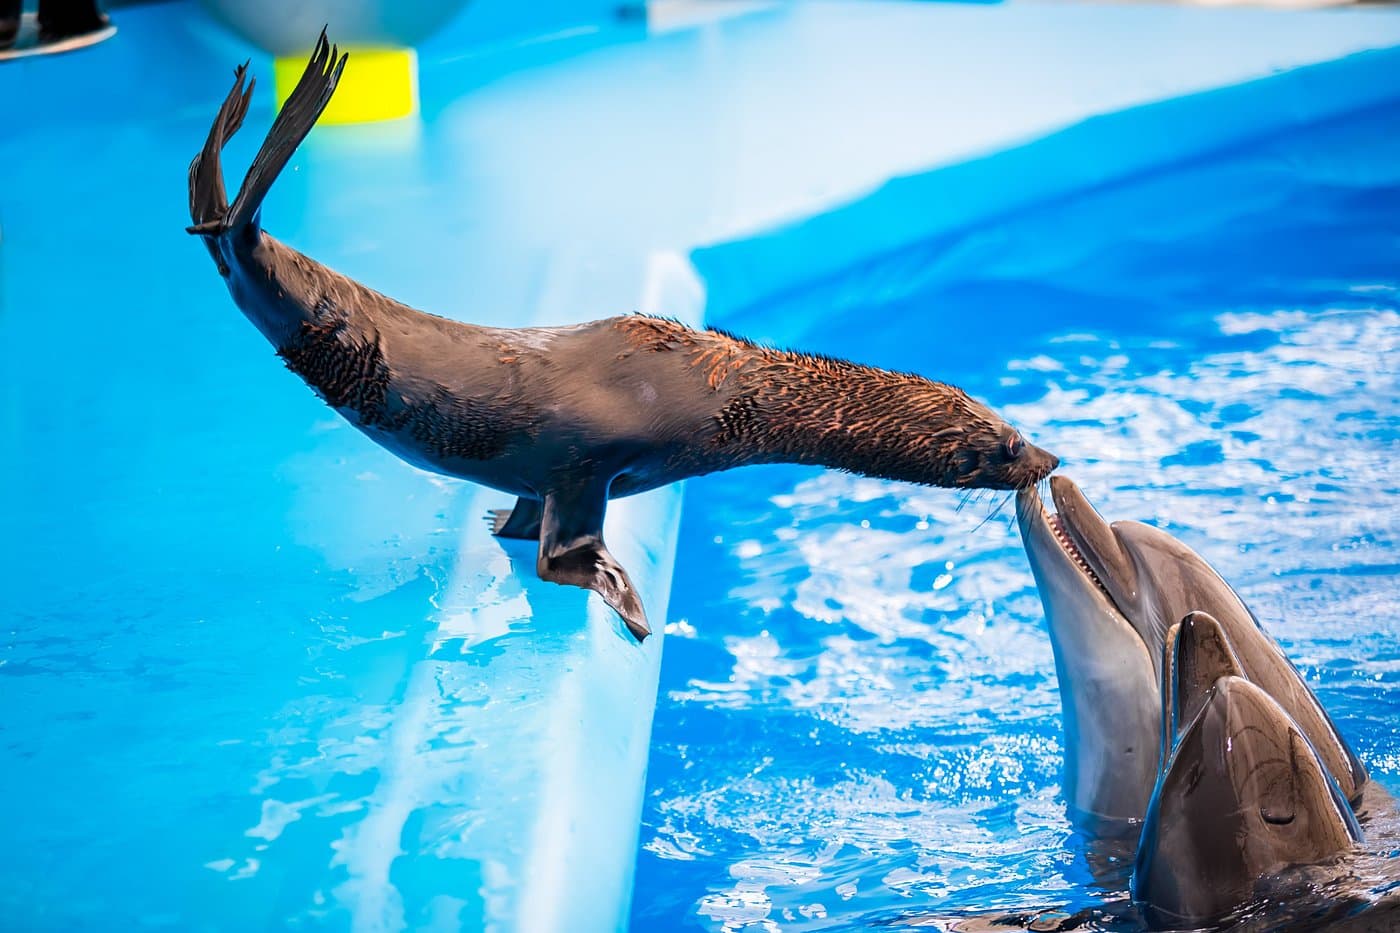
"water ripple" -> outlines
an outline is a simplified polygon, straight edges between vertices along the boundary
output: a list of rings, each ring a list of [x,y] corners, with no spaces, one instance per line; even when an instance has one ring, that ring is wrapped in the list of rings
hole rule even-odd
[[[717,566],[715,575],[672,596],[694,637],[670,643],[643,838],[642,874],[688,884],[694,899],[663,916],[715,930],[830,930],[902,909],[934,913],[1091,906],[1119,896],[1096,889],[1058,793],[1062,755],[1058,693],[1039,603],[1007,509],[983,523],[1000,501],[993,495],[963,509],[950,493],[828,472],[772,470],[766,485],[749,474],[708,478],[691,488],[712,506],[684,540],[689,566]],[[1163,526],[1208,556],[1276,633],[1381,782],[1400,778],[1400,618],[1396,612],[1400,492],[1394,461],[1400,450],[1400,315],[1384,301],[1370,307],[1222,311],[1193,347],[1105,332],[1048,335],[1034,353],[1008,363],[1004,380],[1022,393],[1004,412],[1052,450],[1074,453],[1065,468],[1109,517],[1133,517]],[[670,874],[663,863],[690,866]]]

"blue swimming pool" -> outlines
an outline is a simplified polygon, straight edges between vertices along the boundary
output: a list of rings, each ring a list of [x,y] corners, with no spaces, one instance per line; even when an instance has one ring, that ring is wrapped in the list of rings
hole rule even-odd
[[[862,270],[719,321],[751,332],[951,380],[988,400],[1065,460],[1063,467],[1109,517],[1143,519],[1168,529],[1212,560],[1281,641],[1381,784],[1394,788],[1400,763],[1400,265],[1400,111],[1389,108],[1246,146],[959,230],[903,267],[924,283],[911,292],[884,270]],[[1004,496],[974,497],[798,468],[763,468],[689,483],[671,604],[671,624],[650,764],[633,922],[637,930],[830,930],[920,919],[938,927],[995,910],[1077,910],[1123,896],[1096,889],[1058,788],[1062,759],[1059,698],[1039,601]]]
[[[1059,705],[1038,602],[1004,502],[792,469],[748,470],[613,503],[608,535],[666,632],[636,647],[597,599],[536,580],[531,548],[490,538],[480,518],[509,497],[406,467],[325,409],[238,314],[200,245],[187,236],[186,170],[238,61],[261,79],[243,132],[225,152],[234,179],[273,119],[269,62],[185,1],[123,8],[116,38],[86,53],[0,67],[0,347],[0,926],[10,930],[512,930],[839,929],[881,920],[1097,904],[1059,796]],[[1395,559],[1397,138],[1400,20],[1386,11],[1284,13],[1145,5],[836,3],[683,5],[724,14],[695,24],[609,20],[554,35],[482,41],[467,19],[419,47],[421,114],[392,124],[317,128],[269,196],[267,230],[331,266],[418,307],[495,326],[559,324],[640,309],[959,382],[1066,458],[1066,469],[1107,512],[1163,522],[1219,565],[1281,637],[1381,782],[1394,782]]]

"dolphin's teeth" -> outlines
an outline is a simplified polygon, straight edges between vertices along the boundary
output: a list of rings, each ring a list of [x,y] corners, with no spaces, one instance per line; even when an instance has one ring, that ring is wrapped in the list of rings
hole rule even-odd
[[[1073,562],[1095,585],[1103,594],[1111,600],[1111,595],[1068,533],[1059,514],[1051,514],[1047,512],[1045,517],[1053,535]]]

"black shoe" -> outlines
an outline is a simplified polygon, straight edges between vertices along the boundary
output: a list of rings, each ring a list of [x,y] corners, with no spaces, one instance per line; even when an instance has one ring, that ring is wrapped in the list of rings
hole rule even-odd
[[[0,51],[8,49],[13,45],[18,35],[22,16],[22,0],[0,0]]]
[[[38,15],[41,43],[48,43],[98,31],[109,25],[109,18],[98,9],[96,0],[40,0]]]

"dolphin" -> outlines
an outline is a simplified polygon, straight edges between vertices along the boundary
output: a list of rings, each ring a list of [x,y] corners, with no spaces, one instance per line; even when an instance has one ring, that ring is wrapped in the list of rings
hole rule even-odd
[[[1193,612],[1168,630],[1165,640],[1161,675],[1162,743],[1162,759],[1164,766],[1180,734],[1198,712],[1210,688],[1219,679],[1226,676],[1246,677],[1238,657],[1218,621],[1207,613]]]
[[[1167,638],[1173,626],[1194,612],[1208,614],[1217,624],[1241,674],[1278,704],[1312,747],[1348,802],[1359,802],[1368,780],[1367,772],[1296,669],[1237,594],[1201,556],[1165,531],[1134,521],[1105,522],[1070,478],[1058,474],[1049,480],[1056,513],[1050,513],[1034,487],[1017,493],[1018,525],[1047,618],[1063,706],[1066,748],[1065,795],[1073,816],[1095,826],[1143,821],[1168,745],[1163,724],[1162,681]]]
[[[1206,613],[1193,613],[1172,630],[1164,661],[1171,674],[1163,677],[1163,722],[1174,744],[1151,798],[1141,832],[1130,891],[1150,928],[1195,928],[1218,921],[1264,895],[1276,892],[1296,878],[1291,869],[1334,862],[1354,849],[1363,837],[1351,807],[1312,744],[1278,701],[1247,678],[1220,624]]]

